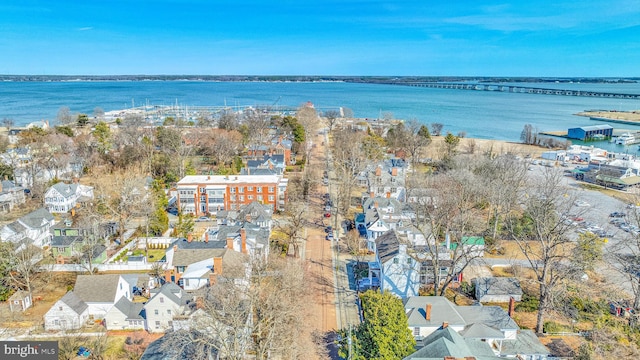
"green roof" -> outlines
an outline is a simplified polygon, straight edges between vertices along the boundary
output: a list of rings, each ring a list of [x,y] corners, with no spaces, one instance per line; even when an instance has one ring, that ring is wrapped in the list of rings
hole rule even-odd
[[[477,236],[473,236],[475,237],[462,237],[460,243],[464,245],[475,246],[481,245],[485,245],[485,240],[483,237]],[[459,243],[453,242],[450,245],[450,250],[454,250],[457,248],[458,244]]]

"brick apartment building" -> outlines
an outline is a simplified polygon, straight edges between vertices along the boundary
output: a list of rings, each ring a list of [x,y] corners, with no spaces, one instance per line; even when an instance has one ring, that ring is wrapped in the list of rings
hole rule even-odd
[[[286,202],[286,189],[288,180],[276,175],[231,175],[227,176],[219,175],[195,175],[186,176],[178,182],[176,187],[178,195],[178,208],[182,213],[200,216],[217,213],[222,210],[238,210],[240,206],[249,204],[253,201],[257,201],[275,210],[283,210]]]

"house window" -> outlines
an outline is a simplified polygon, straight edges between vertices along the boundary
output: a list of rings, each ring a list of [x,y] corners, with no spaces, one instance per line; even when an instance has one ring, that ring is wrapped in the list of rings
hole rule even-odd
[[[239,196],[239,201],[243,202],[244,200],[244,196]]]
[[[414,327],[413,332],[413,334],[415,337],[420,336],[420,327]]]
[[[268,189],[269,193],[274,193],[275,188],[273,187],[269,187]]]
[[[155,327],[158,328],[160,328],[160,321],[156,321],[155,323]]]
[[[60,323],[59,320],[55,319],[57,320],[54,320],[54,325],[59,326]]]
[[[248,200],[253,200],[253,195],[249,195],[247,196]]]
[[[59,308],[59,311],[63,311],[63,307],[61,305]]]
[[[248,189],[248,191],[253,191],[253,187],[251,186],[249,186]]]
[[[167,314],[170,315],[171,315],[171,310],[169,309],[167,309]]]
[[[232,188],[234,187],[230,188],[230,193],[235,194],[236,190],[236,188]]]
[[[257,187],[256,189],[257,193],[262,193],[262,187]]]
[[[262,195],[258,195],[257,198],[258,201],[262,201],[263,199]]]
[[[239,187],[238,190],[239,193],[244,193],[244,187]]]
[[[164,298],[163,297],[159,297],[160,303],[164,303]]]
[[[159,315],[159,310],[157,309],[155,309],[154,312],[155,315]]]
[[[269,201],[274,201],[274,196],[273,195],[269,195],[268,198]]]
[[[399,263],[399,259],[398,258],[394,258],[393,261],[394,264],[398,264]]]

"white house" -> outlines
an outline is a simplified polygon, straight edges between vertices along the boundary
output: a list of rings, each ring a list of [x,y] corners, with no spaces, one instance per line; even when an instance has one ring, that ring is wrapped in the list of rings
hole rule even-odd
[[[88,314],[95,319],[103,318],[110,309],[123,297],[133,300],[132,286],[122,275],[116,274],[109,274],[105,275],[78,275],[74,289],[75,294],[88,305]]]
[[[62,182],[53,185],[45,192],[44,199],[45,205],[51,213],[66,213],[75,207],[79,200],[83,198],[88,199],[93,199],[93,187],[82,185],[76,183],[68,184]]]
[[[51,307],[44,316],[44,328],[48,331],[73,330],[81,328],[89,320],[88,306],[72,291],[67,293]]]
[[[134,303],[125,297],[121,297],[105,315],[105,327],[109,330],[142,330],[146,329],[146,320],[144,316],[145,313],[143,309],[144,304],[138,302]]]
[[[172,329],[174,317],[184,315],[192,310],[190,305],[193,298],[174,283],[165,283],[162,287],[152,290],[152,296],[144,306],[147,323],[147,330],[150,332],[164,332],[167,330]]]
[[[388,291],[404,299],[405,298],[418,295],[420,287],[420,275],[421,263],[409,254],[407,250],[407,244],[400,241],[398,233],[394,230],[390,230],[376,239],[376,259],[380,273],[376,275],[379,279],[381,292]]]
[[[537,360],[546,359],[549,352],[532,332],[527,330],[520,330],[518,326],[506,311],[498,306],[457,306],[444,297],[438,296],[418,296],[406,299],[404,303],[409,326],[419,347],[432,347],[432,335],[443,329],[454,331],[468,341],[473,341],[489,345],[495,357],[500,357]],[[411,359],[425,359],[425,352],[419,350]],[[458,356],[470,356],[474,354],[458,354]]]
[[[12,211],[15,206],[25,203],[26,199],[25,195],[24,190],[21,186],[17,186],[13,181],[8,180],[4,180],[0,182],[0,211],[7,212]]]
[[[56,223],[54,218],[46,209],[42,208],[30,213],[9,224],[3,226],[0,230],[0,237],[5,241],[9,241],[15,243],[29,243],[35,246],[42,248],[50,245],[51,237],[50,228]]]

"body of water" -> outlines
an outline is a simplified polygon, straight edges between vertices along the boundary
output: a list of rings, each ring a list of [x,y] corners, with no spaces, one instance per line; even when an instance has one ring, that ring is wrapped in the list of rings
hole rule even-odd
[[[346,107],[352,109],[356,117],[377,118],[386,113],[391,113],[398,119],[414,119],[426,124],[437,122],[444,124],[444,131],[455,133],[463,131],[470,137],[501,140],[518,141],[524,124],[531,124],[540,131],[565,130],[570,127],[601,124],[603,123],[572,115],[587,109],[640,110],[640,101],[632,100],[509,93],[490,91],[474,91],[420,88],[392,85],[361,84],[334,82],[223,82],[177,81],[134,81],[78,82],[0,82],[0,119],[11,118],[18,125],[40,120],[54,121],[60,107],[67,106],[74,112],[92,114],[96,106],[108,111],[146,105],[168,105],[177,104],[191,106],[257,106],[272,105],[297,107],[310,100],[319,110]],[[517,84],[536,87],[574,89],[640,94],[640,84],[549,84]],[[640,131],[640,127],[611,124],[616,129],[622,128]]]

